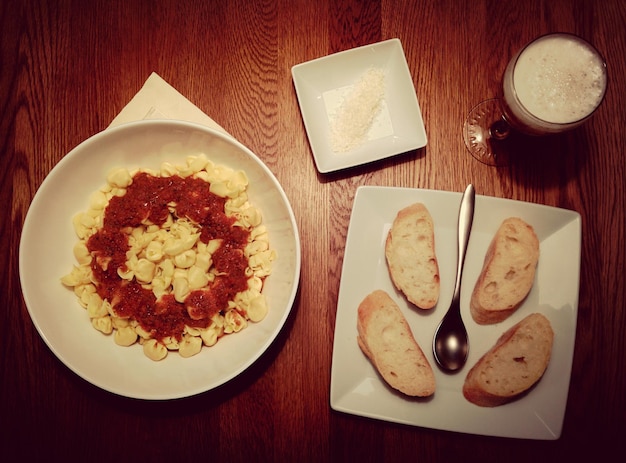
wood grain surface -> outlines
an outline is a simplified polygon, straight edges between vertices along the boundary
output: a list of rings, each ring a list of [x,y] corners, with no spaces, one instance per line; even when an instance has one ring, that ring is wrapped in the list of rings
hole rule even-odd
[[[19,0],[0,3],[0,232],[2,307],[0,311],[0,447],[4,456],[18,456],[24,461],[284,461],[572,461],[588,457],[600,462],[610,454],[626,452],[623,435],[626,425],[626,286],[625,282],[626,166],[626,3],[622,0],[336,0],[135,0]],[[18,269],[18,252],[22,226],[32,197],[54,165],[76,145],[106,127],[155,71],[262,159],[280,180],[294,209],[302,241],[301,285],[291,316],[275,343],[249,370],[218,389],[185,400],[146,402],[115,396],[90,385],[64,366],[46,346],[30,319],[22,297]],[[329,403],[330,369],[338,293],[348,225],[356,188],[362,185],[401,186],[459,192],[471,181],[479,194],[575,209],[582,217],[580,297],[573,367],[562,437],[555,441],[534,441],[476,436],[394,424],[333,412]],[[328,174],[316,170],[292,82],[291,66],[308,60],[389,38],[401,39],[425,122],[429,144],[423,149],[364,166]],[[521,142],[524,159],[513,167],[491,168],[476,161],[466,152],[461,134],[463,119],[474,104],[498,94],[500,78],[510,56],[535,36],[552,31],[574,32],[593,43],[607,60],[610,82],[604,103],[588,124],[567,134]]]

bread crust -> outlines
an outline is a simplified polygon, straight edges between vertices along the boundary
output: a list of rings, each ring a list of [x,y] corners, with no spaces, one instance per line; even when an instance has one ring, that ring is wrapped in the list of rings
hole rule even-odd
[[[528,295],[534,283],[536,269],[539,258],[539,241],[532,227],[521,219],[516,217],[511,217],[504,220],[495,234],[489,246],[484,260],[483,267],[474,287],[470,302],[470,311],[473,318],[478,324],[493,324],[503,321],[515,312],[521,305]]]
[[[358,307],[357,328],[358,333],[357,341],[360,348],[385,381],[393,388],[409,396],[424,397],[432,395],[435,391],[435,377],[431,366],[414,337],[409,325],[397,304],[385,291],[375,290],[364,298]]]
[[[395,287],[404,294],[408,301],[421,309],[432,309],[438,301],[440,288],[440,279],[438,263],[435,250],[435,237],[433,220],[427,208],[421,203],[415,203],[399,211],[388,233],[385,244],[385,253],[387,264],[391,279]]]
[[[554,337],[554,333],[548,319],[540,313],[533,313],[503,333],[492,348],[487,351],[468,372],[463,387],[463,395],[469,401],[477,405],[485,407],[495,407],[508,403],[521,397],[531,389],[542,377],[550,361]]]

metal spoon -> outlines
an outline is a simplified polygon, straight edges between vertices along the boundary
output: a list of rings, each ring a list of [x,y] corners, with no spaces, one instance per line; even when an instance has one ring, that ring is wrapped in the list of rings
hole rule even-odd
[[[466,189],[461,200],[458,221],[458,261],[456,278],[452,302],[447,312],[437,328],[433,340],[433,351],[435,360],[444,371],[454,372],[462,368],[466,361],[469,348],[468,335],[461,316],[460,309],[461,277],[474,214],[475,190],[471,183]]]

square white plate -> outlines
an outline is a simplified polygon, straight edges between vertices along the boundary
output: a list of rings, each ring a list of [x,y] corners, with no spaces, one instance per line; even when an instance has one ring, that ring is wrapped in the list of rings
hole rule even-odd
[[[575,339],[579,287],[581,220],[577,212],[541,205],[476,195],[474,219],[462,278],[461,311],[469,333],[470,349],[467,365],[457,374],[445,374],[437,367],[432,354],[432,335],[451,302],[456,270],[458,212],[462,194],[458,193],[418,189],[380,187],[360,187],[356,194],[348,232],[338,300],[331,375],[331,406],[334,410],[382,420],[429,428],[483,435],[548,440],[560,438],[567,400]],[[514,402],[495,408],[479,407],[467,401],[462,395],[462,386],[468,370],[495,342],[505,330],[533,312],[541,312],[550,320],[555,334],[551,361],[542,379],[526,396]],[[436,379],[436,393],[429,399],[410,399],[387,386],[357,345],[357,306],[374,289],[384,289],[397,302],[408,321],[416,339],[432,365]],[[517,215],[533,226],[540,241],[540,257],[534,285],[523,305],[508,319],[498,324],[484,326],[476,325],[469,312],[469,301],[473,287],[481,270],[487,247],[503,219]],[[435,243],[441,279],[441,294],[437,305],[432,311],[417,311],[394,288],[389,276],[384,255],[384,241],[397,211],[414,202],[423,202],[431,213],[435,226]]]
[[[427,141],[423,120],[412,79],[400,40],[391,39],[385,41],[344,51],[293,66],[292,75],[305,127],[318,171],[324,173],[371,162],[424,147]],[[335,153],[331,147],[330,136],[332,115],[345,95],[350,91],[361,76],[373,67],[385,71],[385,92],[380,112],[374,120],[364,143],[351,151]]]

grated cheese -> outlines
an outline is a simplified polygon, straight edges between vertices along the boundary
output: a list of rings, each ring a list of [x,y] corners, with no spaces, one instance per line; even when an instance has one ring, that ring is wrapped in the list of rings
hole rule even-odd
[[[341,103],[331,123],[331,146],[334,152],[347,152],[360,146],[365,140],[372,123],[381,109],[385,90],[385,75],[383,69],[371,68],[361,76],[352,89],[345,97]]]

